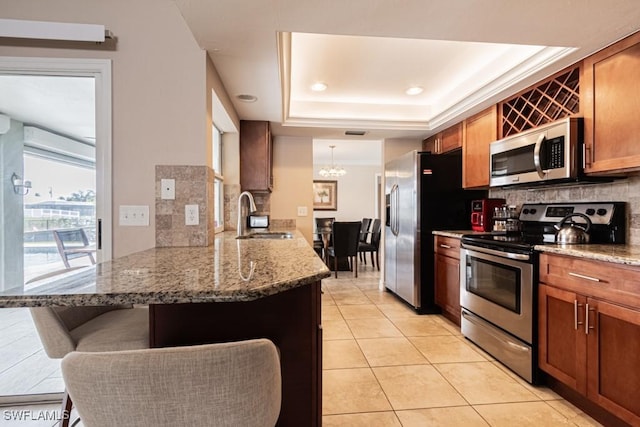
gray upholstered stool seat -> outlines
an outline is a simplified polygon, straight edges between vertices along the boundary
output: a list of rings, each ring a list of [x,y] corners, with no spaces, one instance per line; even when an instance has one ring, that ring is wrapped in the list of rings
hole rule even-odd
[[[141,349],[149,347],[148,307],[140,307],[132,309],[109,311],[85,323],[70,331],[70,335],[77,343],[76,350],[93,352],[127,350]]]
[[[144,349],[149,347],[149,319],[148,308],[127,306],[90,306],[68,307],[35,307],[30,309],[33,320],[45,351],[50,358],[61,358],[71,352],[78,350],[93,352],[99,352],[111,350],[123,350]],[[71,401],[65,393],[62,412],[69,414],[72,406]],[[68,418],[62,418],[61,427],[67,426],[70,422]]]
[[[273,343],[265,338],[238,342],[115,352],[72,352],[65,356],[61,365],[65,384],[85,427],[116,426],[173,426],[224,426],[263,427],[274,426],[279,416],[281,401],[281,375],[278,351]]]

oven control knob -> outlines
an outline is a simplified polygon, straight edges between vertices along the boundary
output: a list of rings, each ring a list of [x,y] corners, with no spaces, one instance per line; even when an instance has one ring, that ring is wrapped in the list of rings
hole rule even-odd
[[[526,215],[529,214],[530,210],[529,212],[529,209],[525,208],[526,209],[523,209],[522,213]]]
[[[601,208],[596,211],[596,212],[598,215],[603,216],[607,214],[607,210],[603,208]]]
[[[535,208],[531,208],[533,209],[530,209],[530,214],[534,215],[537,211]]]
[[[591,216],[595,214],[595,209],[591,208],[588,208],[586,211],[586,215],[587,215]]]

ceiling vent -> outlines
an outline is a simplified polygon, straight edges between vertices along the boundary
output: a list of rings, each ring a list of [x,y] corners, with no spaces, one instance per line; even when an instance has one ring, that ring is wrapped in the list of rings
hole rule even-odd
[[[366,131],[358,130],[347,130],[346,132],[345,130],[345,135],[350,136],[362,136],[366,134]]]

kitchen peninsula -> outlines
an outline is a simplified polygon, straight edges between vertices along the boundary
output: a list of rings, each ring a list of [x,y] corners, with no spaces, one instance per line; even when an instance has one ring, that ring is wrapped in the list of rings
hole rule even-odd
[[[320,425],[321,409],[321,370],[322,338],[320,319],[320,281],[331,273],[298,231],[289,239],[236,239],[234,231],[218,234],[213,245],[208,247],[154,248],[49,279],[39,286],[0,293],[0,307],[12,307],[104,305],[129,303],[150,305],[150,346],[155,347],[176,346],[247,339],[262,337],[271,339],[279,348],[282,368],[282,408],[278,425]]]

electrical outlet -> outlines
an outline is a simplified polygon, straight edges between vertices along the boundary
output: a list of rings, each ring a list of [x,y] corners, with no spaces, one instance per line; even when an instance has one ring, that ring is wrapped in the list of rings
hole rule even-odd
[[[175,179],[161,179],[161,199],[166,200],[175,200]]]
[[[302,217],[306,216],[308,215],[308,211],[306,206],[298,206],[297,209],[297,216]]]
[[[121,205],[119,208],[119,225],[124,226],[149,226],[149,205]]]
[[[199,225],[199,212],[198,210],[199,208],[197,204],[192,204],[194,205],[185,205],[185,225]]]

